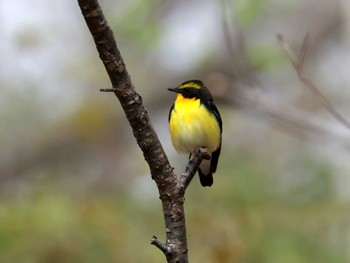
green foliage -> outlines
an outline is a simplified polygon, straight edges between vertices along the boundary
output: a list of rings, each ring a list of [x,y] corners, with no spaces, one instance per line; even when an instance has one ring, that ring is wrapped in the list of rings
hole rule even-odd
[[[200,260],[194,260],[194,262],[291,262],[346,262],[346,256],[344,252],[338,251],[332,242],[334,220],[339,220],[346,217],[347,210],[342,204],[335,201],[332,189],[332,169],[324,163],[313,160],[307,160],[300,165],[305,167],[304,172],[312,174],[310,178],[301,182],[285,192],[284,185],[280,183],[281,177],[272,170],[273,165],[270,160],[257,159],[249,153],[239,151],[226,163],[221,163],[220,177],[224,178],[215,180],[215,186],[220,190],[213,193],[190,191],[187,200],[191,205],[195,205],[195,210],[191,207],[188,212],[191,245],[196,246],[192,251],[199,252]],[[346,234],[340,232],[336,235],[340,240],[344,239]],[[297,168],[291,176],[300,177],[306,174],[297,174]]]
[[[250,24],[256,20],[262,13],[264,9],[267,5],[267,0],[262,1],[260,0],[239,0],[234,2],[234,6],[235,10],[234,15],[241,25],[246,25]]]
[[[291,168],[291,176],[299,182],[287,189],[280,175],[272,169],[272,162],[243,151],[238,151],[233,154],[231,159],[223,158],[212,189],[201,188],[197,177],[189,188],[186,198],[186,207],[190,256],[192,262],[270,262],[274,263],[305,262],[347,262],[345,253],[340,244],[347,244],[333,240],[345,240],[348,224],[342,223],[348,212],[347,206],[335,200],[333,190],[332,169],[326,163],[302,156],[304,160],[299,167]],[[135,187],[131,186],[123,191],[115,192],[100,192],[96,194],[86,191],[73,192],[63,185],[42,180],[30,184],[31,190],[3,200],[0,206],[0,262],[79,262],[164,262],[164,255],[149,243],[152,235],[157,235],[160,239],[164,238],[164,226],[160,204],[155,191],[153,195],[143,197],[144,202],[134,198]],[[309,173],[307,180],[298,180]]]
[[[53,192],[51,186],[47,185],[46,191],[38,194],[35,190],[32,195],[10,200],[2,204],[0,208],[0,262],[76,262],[129,262],[128,258],[133,259],[137,262],[148,262],[148,260],[142,261],[143,255],[152,260],[157,253],[144,252],[139,254],[133,250],[140,247],[147,248],[149,234],[145,233],[148,224],[145,220],[142,224],[138,213],[129,208],[130,203],[124,203],[125,195],[106,195],[98,197],[89,197],[78,199],[63,192]],[[143,219],[147,218],[147,214]]]

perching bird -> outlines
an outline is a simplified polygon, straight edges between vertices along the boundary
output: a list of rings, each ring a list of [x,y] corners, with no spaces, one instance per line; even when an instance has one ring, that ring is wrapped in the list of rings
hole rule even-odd
[[[197,147],[203,147],[207,149],[208,153],[211,157],[210,160],[203,160],[198,170],[200,181],[202,186],[211,186],[213,183],[213,174],[216,170],[221,149],[222,120],[218,110],[214,102],[211,94],[202,81],[196,80],[190,80],[181,84],[176,88],[167,89],[177,93],[177,97],[169,112],[169,119],[170,133],[173,145],[176,150],[181,153],[189,153],[191,158]]]

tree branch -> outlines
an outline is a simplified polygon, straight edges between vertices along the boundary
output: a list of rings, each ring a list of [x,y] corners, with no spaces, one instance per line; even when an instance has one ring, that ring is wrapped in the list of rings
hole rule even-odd
[[[152,178],[160,185],[165,176],[171,185],[175,185],[177,180],[176,174],[175,176],[157,136],[150,122],[147,112],[142,103],[142,98],[136,91],[133,85],[115,41],[112,30],[110,29],[97,0],[78,0],[82,13],[95,42],[100,57],[110,78],[113,88],[112,90],[119,100],[121,104],[132,129],[138,144],[143,152],[145,158],[151,170]]]
[[[142,103],[142,98],[136,91],[132,83],[113,35],[113,33],[106,20],[99,4],[97,0],[77,0],[84,18],[94,40],[97,50],[112,84],[112,88],[108,89],[103,89],[100,91],[113,92],[120,102],[131,127],[137,142],[143,153],[145,159],[149,166],[153,180],[156,182],[162,204],[166,230],[166,243],[162,243],[155,237],[152,238],[152,244],[159,248],[166,256],[168,262],[175,263],[188,263],[188,256],[184,208],[183,204],[185,191],[202,159],[207,157],[202,151],[198,151],[187,167],[194,173],[190,175],[185,174],[181,179],[174,174],[173,169],[170,165],[166,155],[149,119],[147,112]]]
[[[338,121],[348,129],[350,130],[350,124],[335,108],[321,91],[317,87],[310,79],[304,76],[303,70],[305,59],[307,53],[309,48],[310,40],[309,34],[306,34],[301,48],[297,57],[292,50],[289,45],[281,34],[277,34],[277,39],[280,45],[284,51],[287,55],[295,70],[299,79],[312,93],[325,109]]]
[[[180,179],[183,188],[186,189],[192,180],[200,165],[203,159],[209,160],[210,156],[205,148],[197,148],[193,157],[193,158],[190,159],[188,164]]]

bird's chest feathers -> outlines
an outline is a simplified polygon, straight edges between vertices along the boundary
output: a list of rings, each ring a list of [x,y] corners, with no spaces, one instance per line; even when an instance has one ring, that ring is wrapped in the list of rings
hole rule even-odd
[[[181,125],[191,125],[195,122],[197,122],[201,120],[201,115],[207,111],[204,107],[205,106],[201,104],[199,99],[190,98],[192,99],[184,98],[181,95],[175,102],[173,116],[177,122]]]
[[[180,95],[175,102],[174,108],[171,114],[170,125],[171,136],[174,146],[177,151],[189,153],[194,151],[198,147],[207,147],[209,152],[213,152],[219,147],[220,137],[220,129],[217,121],[214,115],[202,104],[201,104],[199,99],[191,98],[185,98]]]

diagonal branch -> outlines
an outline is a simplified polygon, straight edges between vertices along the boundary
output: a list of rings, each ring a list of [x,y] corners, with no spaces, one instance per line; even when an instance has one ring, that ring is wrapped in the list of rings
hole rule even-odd
[[[184,199],[185,189],[191,180],[186,177],[184,185],[174,173],[173,169],[170,165],[166,155],[149,119],[147,112],[142,103],[142,98],[136,91],[132,83],[121,55],[114,38],[113,33],[106,20],[99,4],[97,0],[77,0],[87,25],[94,40],[97,50],[112,84],[112,88],[108,89],[102,89],[101,91],[113,92],[119,100],[131,127],[134,135],[139,146],[150,169],[152,177],[156,183],[162,203],[166,231],[166,243],[159,242],[156,237],[152,237],[152,244],[159,248],[166,256],[167,262],[175,263],[188,263],[188,255],[184,207]]]
[[[333,117],[348,129],[350,130],[350,124],[335,108],[326,97],[310,79],[304,76],[303,68],[305,63],[305,58],[309,49],[310,41],[309,34],[306,34],[301,48],[297,57],[292,50],[289,45],[281,34],[277,34],[277,39],[280,45],[284,51],[286,53],[294,68],[300,81],[307,87],[321,104]]]
[[[113,91],[119,100],[122,106],[138,144],[143,152],[146,160],[149,165],[153,179],[159,183],[165,174],[174,184],[176,181],[176,176],[173,172],[166,155],[152,126],[146,110],[143,105],[141,96],[136,91],[132,83],[117,45],[112,32],[104,16],[97,0],[78,0],[82,13],[95,42],[97,50],[111,81],[113,87]]]

